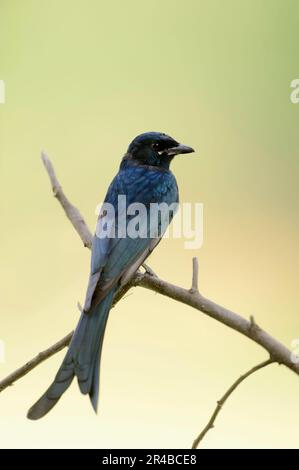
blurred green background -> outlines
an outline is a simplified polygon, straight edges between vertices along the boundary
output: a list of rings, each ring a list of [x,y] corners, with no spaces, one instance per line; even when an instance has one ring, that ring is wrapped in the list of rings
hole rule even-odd
[[[290,81],[299,76],[298,48],[299,6],[297,0],[183,0],[115,1],[87,0],[0,0],[0,78],[6,82],[6,103],[0,105],[1,199],[1,306],[0,337],[6,344],[6,358],[0,369],[2,378],[73,328],[78,318],[77,301],[83,301],[89,267],[89,255],[53,197],[40,158],[41,148],[48,152],[68,196],[80,209],[91,227],[95,227],[95,206],[101,201],[130,141],[137,134],[151,129],[165,132],[198,150],[193,156],[177,158],[173,166],[180,188],[181,200],[204,202],[204,245],[199,251],[184,250],[183,240],[165,240],[148,261],[161,277],[184,286],[190,286],[192,255],[200,258],[200,290],[208,297],[248,317],[253,313],[258,323],[290,347],[292,339],[299,338],[298,253],[298,140],[299,106],[290,103]],[[156,448],[189,447],[213,410],[216,401],[236,377],[267,356],[263,350],[235,332],[196,311],[148,291],[136,289],[111,312],[104,346],[99,416],[94,415],[87,399],[81,396],[75,383],[47,418],[33,423],[25,418],[27,410],[50,383],[64,353],[57,354],[0,395],[1,447],[57,447]],[[287,369],[273,365],[251,377],[238,389],[224,408],[215,428],[205,439],[201,447],[298,447],[299,379]]]

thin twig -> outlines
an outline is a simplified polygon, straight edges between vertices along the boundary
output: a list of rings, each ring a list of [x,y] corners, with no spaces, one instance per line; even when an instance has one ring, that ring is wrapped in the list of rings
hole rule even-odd
[[[198,292],[198,269],[199,271],[198,264],[198,259],[197,257],[193,257],[192,262],[192,283],[190,291],[191,293],[195,293]]]
[[[13,372],[0,382],[0,393],[6,388],[14,383],[40,364],[55,354],[60,351],[69,344],[73,334],[73,331],[66,336],[45,350],[36,355],[34,358],[29,361],[24,365]]]
[[[53,193],[62,206],[64,210],[66,215],[70,221],[83,242],[84,246],[91,248],[92,244],[92,235],[86,223],[78,209],[74,206],[73,206],[65,195],[59,182],[56,176],[54,168],[50,160],[46,154],[42,152],[41,157],[44,165],[49,177],[52,187]]]
[[[271,359],[268,359],[250,369],[249,371],[239,377],[229,388],[217,403],[217,405],[211,417],[206,425],[194,441],[192,445],[192,449],[196,449],[210,429],[214,428],[214,424],[217,417],[226,401],[239,385],[247,378],[254,373],[263,368],[275,362]]]

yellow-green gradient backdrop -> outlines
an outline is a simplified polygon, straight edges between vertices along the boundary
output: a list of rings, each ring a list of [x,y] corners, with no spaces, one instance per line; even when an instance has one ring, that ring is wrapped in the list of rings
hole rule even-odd
[[[182,201],[204,202],[204,246],[198,251],[185,250],[182,241],[164,240],[149,261],[162,278],[184,286],[190,286],[192,256],[200,257],[200,289],[206,296],[247,316],[254,314],[257,322],[290,347],[292,339],[299,338],[298,253],[298,138],[299,106],[290,102],[290,82],[299,76],[298,46],[299,2],[282,0],[202,1],[134,0],[105,2],[98,0],[0,0],[0,78],[6,82],[6,103],[0,105],[1,131],[1,308],[0,337],[6,344],[6,360],[0,367],[2,377],[69,332],[78,321],[77,301],[83,301],[89,267],[89,255],[52,195],[40,158],[41,148],[50,154],[67,195],[79,206],[91,227],[95,227],[95,205],[102,200],[130,140],[141,131],[156,130],[166,132],[197,150],[195,155],[178,157],[172,167],[178,179]],[[215,402],[237,376],[268,356],[260,347],[199,312],[148,291],[136,289],[111,312],[103,352],[101,396],[98,416],[94,415],[87,398],[80,394],[75,383],[52,412],[40,422],[28,422],[25,412],[44,391],[55,374],[64,353],[57,354],[0,395],[1,447],[162,447],[189,447],[215,407]],[[202,447],[298,447],[299,379],[287,369],[275,365],[256,374],[240,387],[224,408],[215,428],[206,438]]]

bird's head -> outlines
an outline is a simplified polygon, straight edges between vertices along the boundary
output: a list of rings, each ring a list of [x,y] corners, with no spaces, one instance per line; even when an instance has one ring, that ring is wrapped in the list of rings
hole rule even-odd
[[[144,165],[157,166],[164,168],[168,168],[171,161],[176,155],[181,154],[195,152],[192,148],[179,143],[171,137],[163,133],[155,132],[149,132],[138,135],[129,146],[127,155],[137,163]]]

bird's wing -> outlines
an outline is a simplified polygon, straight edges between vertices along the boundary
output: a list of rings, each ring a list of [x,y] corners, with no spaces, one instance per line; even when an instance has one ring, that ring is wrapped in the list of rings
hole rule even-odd
[[[93,295],[100,278],[103,269],[107,261],[110,252],[113,239],[108,237],[108,234],[106,237],[102,236],[104,233],[104,227],[105,219],[107,224],[109,224],[111,234],[115,227],[115,221],[114,217],[110,219],[107,217],[109,216],[103,217],[103,211],[101,210],[98,220],[95,234],[93,238],[92,246],[91,263],[91,267],[88,285],[86,295],[84,306],[84,311],[88,311],[90,308]]]
[[[142,230],[144,236],[135,238],[117,236],[119,226],[118,221],[124,216],[126,231],[134,216],[126,214],[128,205],[137,201],[144,204],[148,209],[150,202],[158,202],[177,197],[171,180],[168,184],[161,184],[161,174],[155,171],[151,174],[147,171],[138,168],[131,172],[120,172],[113,181],[108,191],[105,201],[113,205],[115,210],[115,216],[101,210],[98,220],[96,234],[93,240],[91,264],[91,270],[84,308],[87,313],[94,304],[99,302],[119,280],[122,285],[126,283],[159,242],[172,216],[167,221],[160,218],[158,224],[154,228],[147,209],[146,216],[139,218],[139,234]],[[127,196],[127,205],[120,208],[117,199],[119,194]],[[104,230],[113,234],[115,238],[102,237]]]

